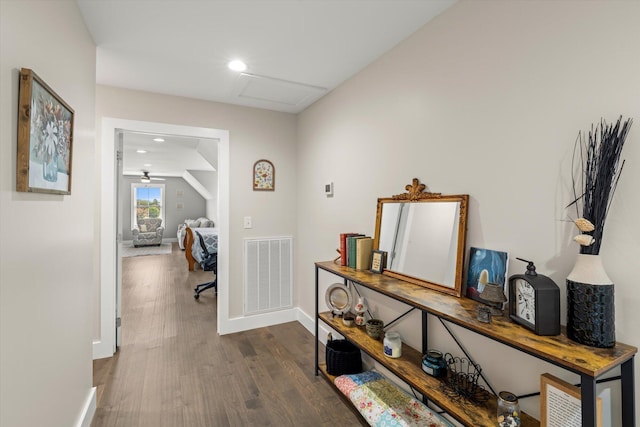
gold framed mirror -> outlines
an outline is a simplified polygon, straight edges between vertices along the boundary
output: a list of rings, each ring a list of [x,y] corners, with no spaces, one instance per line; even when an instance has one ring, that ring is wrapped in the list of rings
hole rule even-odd
[[[406,186],[407,193],[398,194],[388,198],[379,198],[377,206],[375,236],[373,245],[375,249],[387,252],[387,265],[382,274],[390,276],[458,297],[462,295],[462,279],[466,238],[466,226],[469,195],[444,195],[440,193],[425,192],[426,186],[415,177],[412,183]]]

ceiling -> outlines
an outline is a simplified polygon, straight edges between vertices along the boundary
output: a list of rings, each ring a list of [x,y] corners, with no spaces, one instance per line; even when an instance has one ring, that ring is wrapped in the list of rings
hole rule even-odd
[[[98,84],[294,113],[300,112],[362,69],[454,3],[455,0],[254,0],[76,0],[89,30],[97,46],[97,80]],[[234,59],[242,59],[249,66],[244,74],[228,70],[227,63]]]
[[[123,175],[141,176],[143,171],[147,171],[151,177],[183,177],[185,171],[216,171],[217,165],[217,140],[171,135],[163,135],[129,131],[123,131]],[[158,138],[165,141],[153,141]]]

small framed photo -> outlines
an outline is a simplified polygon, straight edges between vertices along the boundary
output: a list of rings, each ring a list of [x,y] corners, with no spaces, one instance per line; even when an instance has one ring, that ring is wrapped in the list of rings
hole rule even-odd
[[[275,191],[275,167],[271,161],[264,159],[254,162],[253,173],[253,191]]]
[[[71,176],[74,118],[74,110],[30,69],[21,68],[19,80],[19,95],[17,141],[16,188],[17,192],[34,192],[67,195],[71,194]]]
[[[383,272],[386,267],[387,253],[386,251],[375,250],[372,252],[371,267],[371,272],[379,274]]]

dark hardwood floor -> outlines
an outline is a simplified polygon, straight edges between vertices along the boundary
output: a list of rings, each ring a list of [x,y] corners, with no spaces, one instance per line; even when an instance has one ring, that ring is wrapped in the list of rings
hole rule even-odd
[[[296,322],[223,336],[216,334],[216,298],[212,290],[205,291],[197,302],[193,297],[194,285],[211,280],[212,272],[188,272],[183,252],[174,243],[172,254],[123,258],[123,305],[122,316],[123,332],[122,345],[114,357],[94,361],[94,384],[97,388],[97,410],[91,426],[155,426],[179,427],[184,426],[314,426],[361,425],[360,420],[322,377],[314,377],[314,336]]]

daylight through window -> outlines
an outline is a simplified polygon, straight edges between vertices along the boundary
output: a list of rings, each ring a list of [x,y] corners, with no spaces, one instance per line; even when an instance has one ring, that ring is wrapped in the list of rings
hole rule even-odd
[[[132,217],[136,219],[157,218],[163,218],[164,185],[138,184],[132,184]]]

